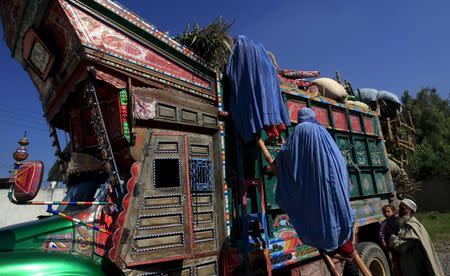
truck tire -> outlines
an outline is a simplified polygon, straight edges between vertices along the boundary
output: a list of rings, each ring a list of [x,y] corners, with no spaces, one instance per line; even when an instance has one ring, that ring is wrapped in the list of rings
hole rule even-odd
[[[380,247],[376,243],[370,242],[362,242],[355,245],[355,249],[359,254],[362,260],[367,267],[369,269],[373,276],[391,276],[389,263],[384,253]],[[357,276],[362,275],[355,263],[347,261],[344,268],[344,275],[349,276]]]

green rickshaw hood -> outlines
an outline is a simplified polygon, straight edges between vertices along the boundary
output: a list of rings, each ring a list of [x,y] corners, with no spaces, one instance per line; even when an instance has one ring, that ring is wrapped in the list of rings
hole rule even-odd
[[[0,228],[0,252],[10,252],[18,250],[42,250],[49,246],[48,241],[53,240],[57,237],[66,239],[68,243],[72,244],[73,234],[73,222],[57,217],[48,217],[37,220]]]

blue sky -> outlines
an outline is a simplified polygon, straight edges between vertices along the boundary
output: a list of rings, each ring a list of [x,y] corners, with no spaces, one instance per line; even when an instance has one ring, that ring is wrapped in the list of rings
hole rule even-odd
[[[317,1],[237,1],[233,0],[225,1],[163,1],[121,0],[120,2],[162,30],[174,35],[184,30],[186,24],[197,22],[204,25],[213,20],[218,16],[222,16],[228,21],[236,20],[231,30],[232,35],[243,34],[263,44],[266,48],[274,53],[281,67],[286,68],[308,70],[319,70],[323,76],[333,77],[335,71],[339,71],[343,77],[351,82],[354,88],[367,87],[388,90],[400,96],[405,89],[414,94],[424,86],[435,86],[442,97],[447,98],[450,90],[450,37],[449,33],[450,19],[450,1],[446,0],[424,1],[410,0],[389,1],[385,0],[373,1],[350,0],[344,1],[329,0]],[[0,177],[7,177],[12,163],[12,153],[17,147],[17,141],[27,129],[30,142],[29,146],[30,160],[35,159],[44,160],[47,170],[55,160],[37,91],[28,76],[17,62],[10,57],[10,52],[4,41],[0,41],[0,84],[1,90],[0,113]],[[0,36],[3,37],[3,30],[0,30]]]

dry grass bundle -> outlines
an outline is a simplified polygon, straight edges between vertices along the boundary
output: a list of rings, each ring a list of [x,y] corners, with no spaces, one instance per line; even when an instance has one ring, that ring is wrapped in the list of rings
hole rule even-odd
[[[207,62],[217,67],[222,70],[227,62],[231,49],[231,45],[232,39],[229,37],[228,32],[233,23],[229,24],[222,17],[218,17],[206,26],[202,27],[197,23],[192,24],[192,28],[188,25],[184,31],[176,37],[177,41],[183,44]]]
[[[420,182],[417,181],[409,177],[408,176],[404,171],[405,170],[400,170],[400,172],[398,173],[393,173],[393,180],[395,185],[395,189],[397,193],[397,195],[401,198],[415,198],[415,192],[421,190],[420,185],[421,187]]]

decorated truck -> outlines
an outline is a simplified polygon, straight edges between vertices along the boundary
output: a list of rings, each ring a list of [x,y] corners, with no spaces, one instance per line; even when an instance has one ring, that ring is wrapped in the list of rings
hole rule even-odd
[[[294,274],[319,275],[328,272],[316,249],[303,244],[290,223],[289,218],[277,205],[275,200],[276,180],[260,144],[274,157],[291,129],[284,130],[280,139],[269,139],[263,131],[261,140],[243,145],[237,137],[228,112],[227,91],[223,86],[221,73],[168,35],[116,2],[105,0],[0,0],[0,10],[5,39],[13,57],[21,63],[38,90],[58,161],[58,169],[69,190],[63,201],[42,202],[33,201],[42,179],[43,167],[40,161],[25,161],[27,141],[21,141],[21,148],[14,156],[17,161],[15,173],[11,178],[10,200],[21,208],[31,205],[43,205],[52,216],[0,229],[0,274],[5,275],[82,275],[189,275]],[[329,130],[346,159],[350,178],[351,203],[356,213],[354,244],[373,275],[390,275],[387,258],[377,244],[381,207],[391,199],[394,191],[378,116],[374,112],[307,92],[283,79],[281,85],[284,100],[291,122],[295,126],[298,111],[304,107],[313,108],[321,124]],[[59,143],[56,128],[68,132],[71,142],[63,149]],[[354,273],[352,264],[333,259],[339,269]]]

